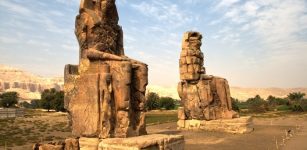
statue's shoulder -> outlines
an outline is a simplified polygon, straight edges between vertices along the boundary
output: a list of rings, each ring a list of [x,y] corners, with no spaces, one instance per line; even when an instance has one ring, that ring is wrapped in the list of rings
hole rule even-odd
[[[100,22],[101,18],[97,15],[95,11],[90,9],[84,8],[82,8],[82,10],[81,8],[78,16],[77,14],[76,21],[88,22],[89,21],[94,23],[95,24],[99,22]]]

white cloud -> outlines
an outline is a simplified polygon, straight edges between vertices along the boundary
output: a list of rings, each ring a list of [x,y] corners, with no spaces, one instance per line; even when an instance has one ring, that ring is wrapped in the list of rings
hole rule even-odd
[[[144,1],[139,4],[132,4],[131,6],[146,16],[151,17],[161,22],[161,23],[168,24],[173,27],[177,27],[191,21],[196,18],[194,18],[190,17],[195,15],[191,15],[187,12],[180,8],[179,7],[178,5],[171,3],[169,3],[163,0],[155,0],[153,1]]]
[[[218,2],[217,8],[226,7],[232,6],[233,5],[239,2],[241,0],[221,0],[219,4]]]
[[[2,6],[6,8],[10,11],[15,13],[21,15],[29,16],[32,15],[32,11],[25,7],[21,5],[14,3],[11,2],[7,0],[1,0],[0,2],[0,6]]]
[[[26,44],[40,47],[50,47],[51,45],[50,44],[45,42],[39,41],[33,39],[29,39],[31,40],[26,41]]]

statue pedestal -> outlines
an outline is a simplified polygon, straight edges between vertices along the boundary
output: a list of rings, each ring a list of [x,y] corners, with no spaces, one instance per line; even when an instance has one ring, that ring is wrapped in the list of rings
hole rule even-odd
[[[79,140],[80,150],[183,150],[184,148],[184,137],[181,135],[171,135],[157,134],[153,134],[151,135],[147,135],[134,137],[126,138],[111,138],[107,139],[89,138],[80,138]]]
[[[183,150],[184,148],[184,137],[181,135],[170,135],[158,134],[154,134],[152,135],[147,135],[135,137],[127,138],[115,138],[105,139],[100,142],[99,146],[99,150]]]
[[[249,133],[253,131],[254,130],[252,121],[252,117],[248,116],[250,117],[243,117],[231,119],[224,119],[207,121],[205,120],[180,120],[177,122],[178,128],[178,129],[183,130],[199,130],[214,131],[239,134]]]

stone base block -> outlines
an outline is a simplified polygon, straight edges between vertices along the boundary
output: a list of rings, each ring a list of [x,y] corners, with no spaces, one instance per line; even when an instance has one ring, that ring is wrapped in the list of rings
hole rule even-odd
[[[253,131],[254,130],[253,128],[252,117],[242,117],[238,118],[230,119],[212,120],[210,121],[200,120],[180,120],[177,122],[178,128],[178,129],[187,130],[199,130],[214,131],[232,133],[236,133],[240,134],[249,133]]]
[[[158,134],[154,134],[152,135],[147,135],[135,137],[127,138],[117,138],[105,139],[100,142],[99,146],[99,150],[183,150],[184,148],[184,137],[181,135],[168,135]]]
[[[64,141],[56,142],[58,143],[53,142],[46,144],[34,144],[32,150],[184,150],[184,137],[181,135],[171,135],[155,134],[151,135],[147,135],[135,137],[127,138],[113,138],[107,139],[91,138],[87,138],[83,137],[75,139],[66,139],[64,143]]]
[[[98,138],[87,138],[81,137],[79,140],[79,142],[80,150],[97,150],[98,148],[99,142],[100,142]]]

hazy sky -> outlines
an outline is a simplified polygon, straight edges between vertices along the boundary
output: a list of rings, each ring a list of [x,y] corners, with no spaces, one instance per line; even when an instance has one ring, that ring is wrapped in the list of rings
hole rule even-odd
[[[205,65],[207,69],[207,73],[227,78],[231,86],[256,87],[307,87],[307,0],[301,0],[169,0],[116,0],[120,17],[120,25],[124,26],[125,52],[129,57],[143,61],[149,65],[149,77],[151,85],[169,86],[176,86],[179,80],[178,61],[181,48],[181,40],[184,32],[192,30],[201,32],[204,36],[202,50],[205,55]],[[79,0],[0,0],[0,64],[15,66],[43,76],[63,76],[64,64],[78,64],[78,45],[74,33],[74,21],[78,11]]]

